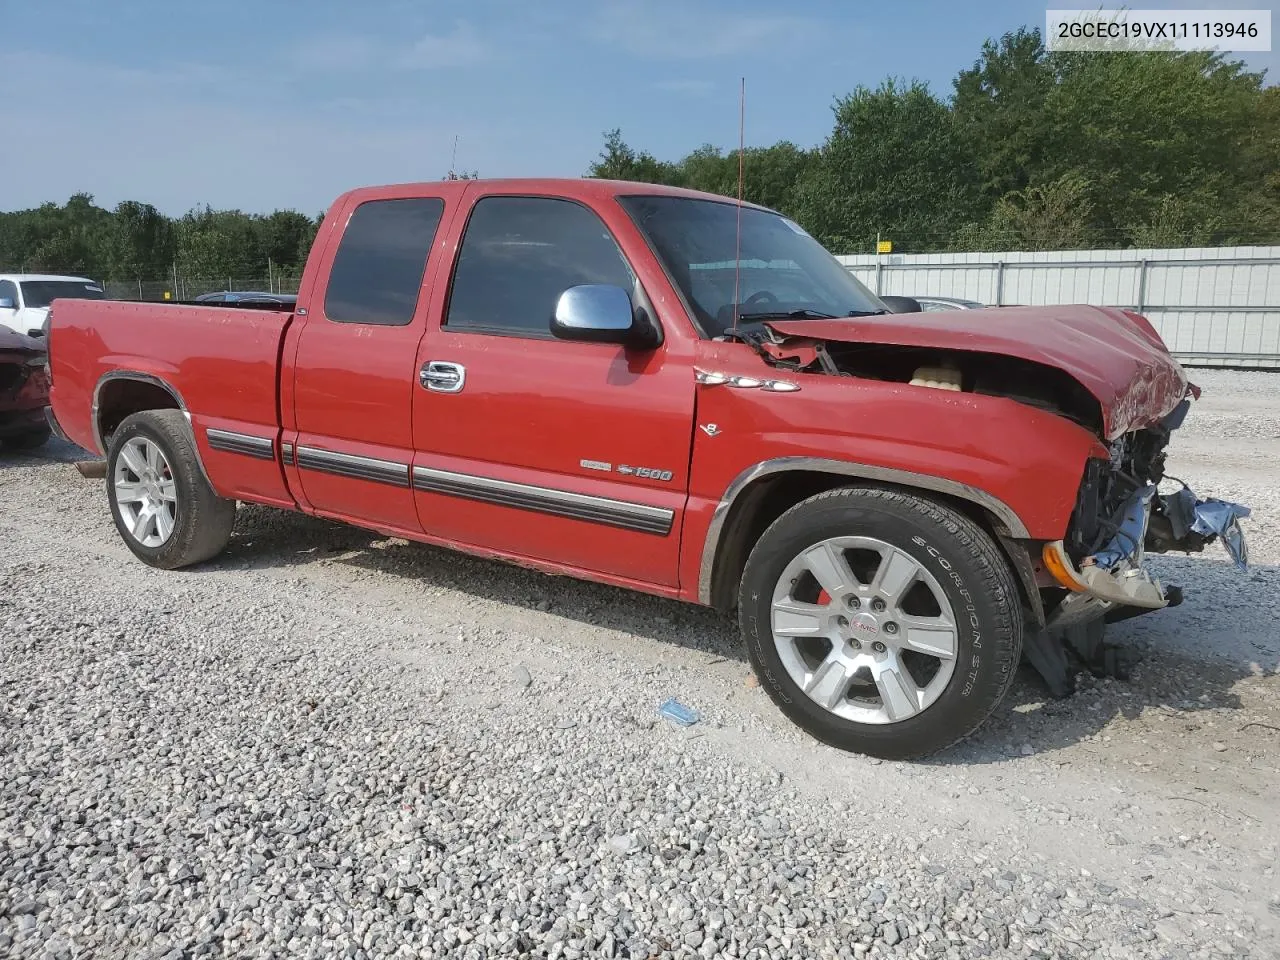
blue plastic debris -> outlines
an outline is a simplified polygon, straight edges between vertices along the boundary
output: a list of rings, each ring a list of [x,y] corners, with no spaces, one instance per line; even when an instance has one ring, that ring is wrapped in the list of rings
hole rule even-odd
[[[682,726],[690,726],[697,723],[701,717],[697,711],[678,702],[675,698],[671,698],[659,707],[659,714],[664,717]]]
[[[1239,504],[1211,498],[1196,505],[1194,509],[1194,520],[1190,528],[1195,532],[1207,536],[1213,534],[1218,535],[1236,567],[1242,571],[1247,569],[1248,561],[1247,545],[1238,523],[1239,519],[1250,516],[1251,512],[1249,508]]]
[[[1191,530],[1196,518],[1195,513],[1197,502],[1197,498],[1190,488],[1184,485],[1176,492],[1163,498],[1166,515],[1169,519],[1174,539],[1180,541],[1184,539]]]
[[[1104,569],[1109,569],[1124,559],[1135,555],[1143,541],[1150,503],[1158,488],[1153,484],[1148,484],[1132,493],[1125,504],[1122,519],[1115,535],[1105,546],[1094,555],[1095,563]]]

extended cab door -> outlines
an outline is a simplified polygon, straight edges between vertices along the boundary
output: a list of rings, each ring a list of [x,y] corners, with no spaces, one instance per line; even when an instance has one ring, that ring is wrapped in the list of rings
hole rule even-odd
[[[293,367],[289,389],[282,389],[286,471],[304,510],[385,529],[421,532],[409,480],[413,445],[411,424],[413,392],[417,382],[415,356],[425,325],[425,309],[440,251],[431,256],[435,241],[464,191],[460,184],[444,181],[440,185],[413,186],[405,196],[385,190],[366,198],[356,191],[334,215],[342,221],[320,258],[311,289],[303,289],[298,302],[298,316],[285,347],[285,363]]]
[[[561,292],[580,283],[614,284],[627,290],[654,315],[635,265],[622,253],[616,234],[629,231],[634,251],[643,244],[612,198],[597,211],[582,203],[554,195],[493,193],[475,184],[469,211],[458,218],[460,238],[449,287],[438,283],[429,326],[415,361],[419,376],[413,392],[414,484],[420,519],[427,534],[489,550],[600,573],[611,579],[674,587],[677,582],[680,528],[687,487],[694,405],[691,343],[669,330],[657,349],[635,350],[612,344],[562,341],[551,337],[550,320]],[[656,262],[645,262],[644,269],[656,275]]]

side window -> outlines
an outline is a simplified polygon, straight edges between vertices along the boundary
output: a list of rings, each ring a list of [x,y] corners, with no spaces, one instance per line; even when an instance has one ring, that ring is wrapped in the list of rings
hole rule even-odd
[[[335,322],[389,325],[406,325],[411,321],[422,285],[426,264],[444,209],[444,201],[436,197],[368,201],[359,205],[352,214],[344,231],[330,271],[324,304],[325,316]]]
[[[455,270],[445,326],[457,329],[470,329],[550,337],[550,323],[557,299],[564,290],[580,284],[613,284],[631,291],[636,280],[606,226],[594,212],[576,202],[554,198],[486,197],[477,202],[469,218]]]
[[[19,300],[17,284],[15,282],[7,280],[0,280],[0,299],[10,299],[15,307],[19,306]]]

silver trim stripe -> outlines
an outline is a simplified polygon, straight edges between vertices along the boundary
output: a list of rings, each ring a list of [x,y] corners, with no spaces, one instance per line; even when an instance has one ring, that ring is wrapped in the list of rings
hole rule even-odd
[[[404,463],[339,453],[305,446],[298,446],[294,449],[297,467],[357,479],[362,479],[402,487],[409,487],[409,466]]]
[[[282,443],[281,448],[281,460],[284,465],[288,466],[292,466],[294,462],[294,447],[292,443]]]
[[[274,444],[273,439],[213,428],[206,428],[206,437],[211,448],[220,451],[234,453],[265,460],[274,460]]]
[[[674,518],[673,510],[566,491],[423,467],[414,467],[412,484],[415,489],[608,525],[664,536],[670,533]]]

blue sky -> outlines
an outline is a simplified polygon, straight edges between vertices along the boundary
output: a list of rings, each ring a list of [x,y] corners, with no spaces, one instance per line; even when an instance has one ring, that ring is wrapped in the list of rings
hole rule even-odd
[[[455,135],[459,138],[458,166],[488,176],[580,176],[601,148],[603,130],[620,126],[628,143],[674,160],[704,142],[736,145],[738,77],[747,81],[747,142],[762,145],[786,138],[809,147],[829,133],[833,98],[891,75],[924,80],[945,96],[957,71],[973,63],[984,40],[1025,24],[1043,26],[1045,4],[1018,1],[873,3],[850,0],[628,0],[442,3],[437,0],[351,0],[177,2],[170,0],[13,0],[5,5],[0,91],[10,137],[0,153],[0,210],[22,208],[88,190],[104,205],[137,198],[174,215],[204,203],[253,211],[293,207],[316,213],[344,189],[365,184],[437,179],[449,169]],[[1276,82],[1280,64],[1273,52],[1247,59]],[[1160,7],[1213,7],[1213,0],[1161,0]]]

